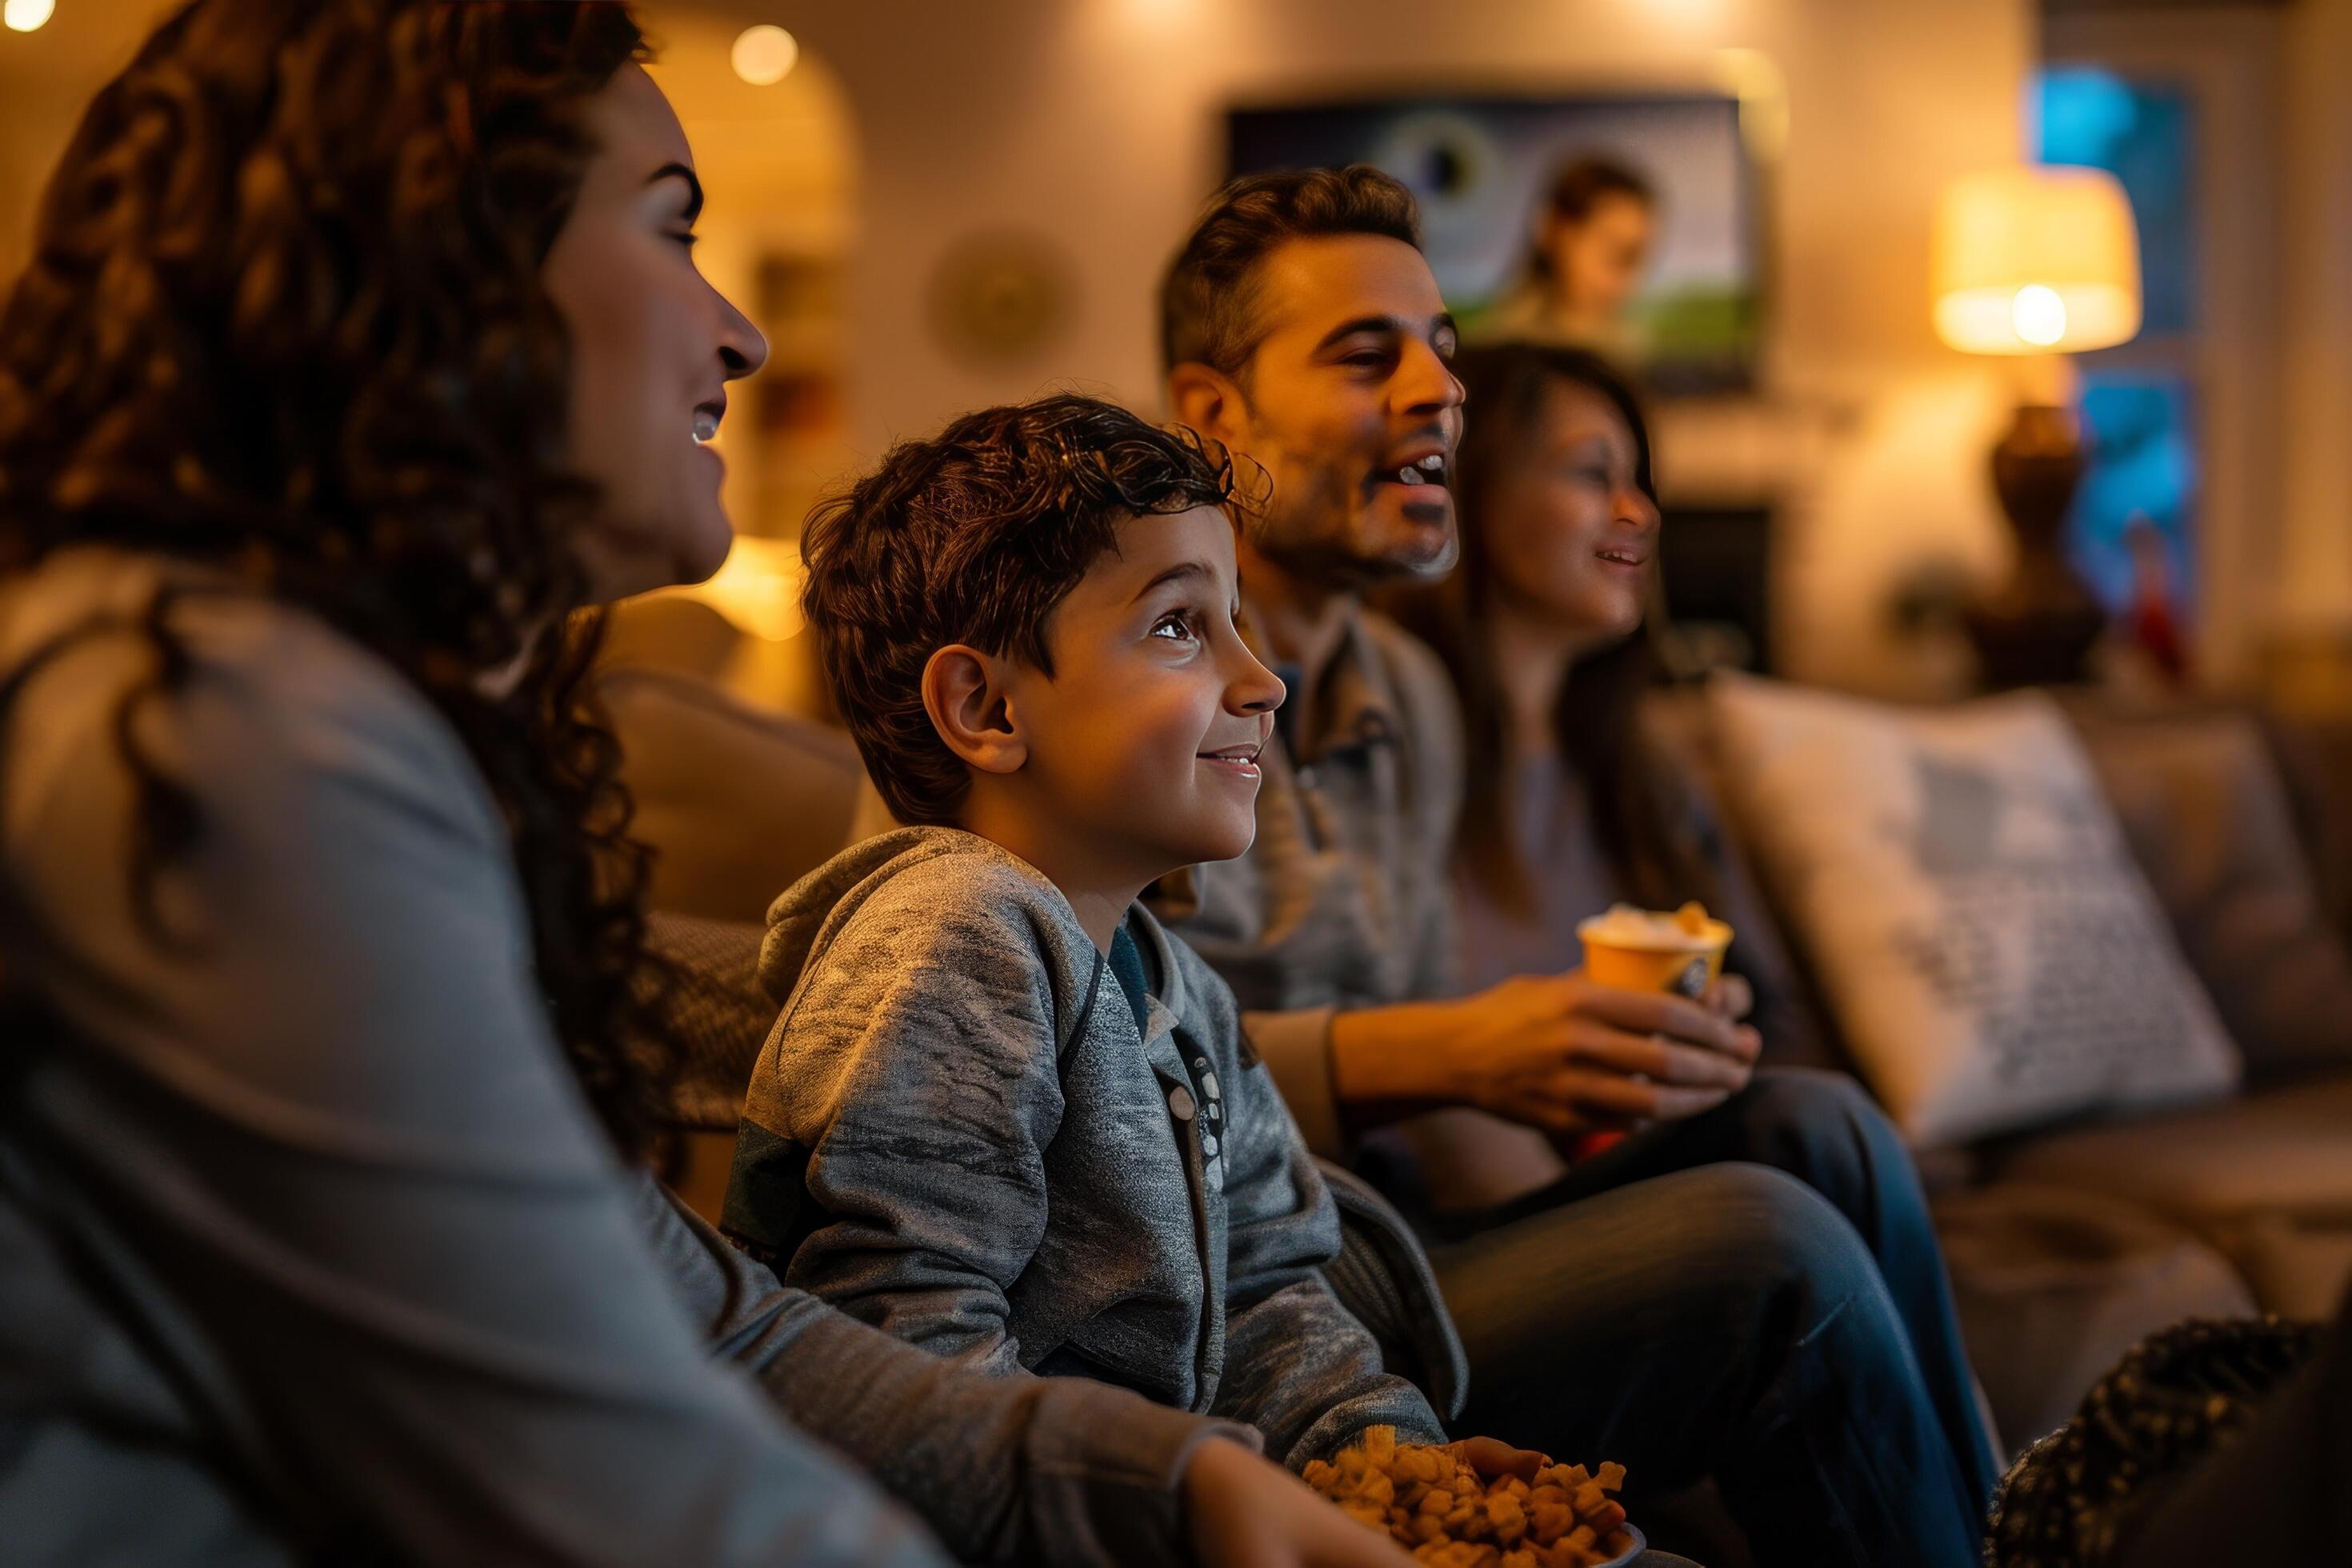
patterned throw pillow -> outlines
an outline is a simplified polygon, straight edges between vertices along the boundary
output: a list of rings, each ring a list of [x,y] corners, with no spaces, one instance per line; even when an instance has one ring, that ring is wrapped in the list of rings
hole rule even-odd
[[[1907,710],[1747,678],[1725,678],[1710,689],[1726,792],[1780,906],[1787,910],[1861,1068],[1895,1121],[1918,1144],[1956,1143],[2075,1115],[2218,1096],[2236,1086],[2240,1060],[2136,863],[2073,730],[2047,697],[2026,693],[1946,710]]]

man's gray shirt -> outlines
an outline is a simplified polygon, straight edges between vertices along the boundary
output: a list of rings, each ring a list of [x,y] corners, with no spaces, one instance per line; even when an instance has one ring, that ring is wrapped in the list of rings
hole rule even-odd
[[[1284,721],[1264,752],[1254,846],[1238,859],[1190,868],[1161,881],[1148,898],[1155,913],[1230,985],[1245,1010],[1244,1023],[1315,1153],[1344,1161],[1351,1152],[1333,1084],[1329,1051],[1330,1020],[1339,1011],[1447,996],[1454,992],[1451,857],[1464,795],[1463,728],[1452,683],[1434,654],[1389,619],[1359,610],[1322,666],[1300,673],[1310,728],[1298,734]]]

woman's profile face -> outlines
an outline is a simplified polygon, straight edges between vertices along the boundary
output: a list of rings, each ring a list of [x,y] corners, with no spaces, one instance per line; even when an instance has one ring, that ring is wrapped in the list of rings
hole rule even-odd
[[[1517,606],[1552,624],[1600,637],[1623,637],[1638,627],[1645,606],[1645,589],[1654,568],[1661,522],[1658,509],[1637,484],[1637,448],[1627,421],[1610,399],[1586,385],[1555,381],[1546,393],[1523,441],[1493,483],[1479,521],[1492,588]]]
[[[701,197],[685,133],[664,95],[642,68],[625,65],[589,106],[589,125],[597,143],[574,204],[543,266],[543,281],[567,324],[572,346],[570,439],[572,468],[602,487],[605,501],[581,550],[594,597],[605,600],[709,576],[725,558],[732,535],[719,493],[724,464],[706,443],[727,409],[727,384],[756,371],[768,351],[760,331],[700,276],[690,249]]]

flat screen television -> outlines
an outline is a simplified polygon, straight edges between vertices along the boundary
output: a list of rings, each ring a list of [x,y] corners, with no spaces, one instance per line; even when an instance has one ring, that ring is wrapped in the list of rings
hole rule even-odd
[[[1421,202],[1425,248],[1445,297],[1470,333],[1525,277],[1536,208],[1557,170],[1579,156],[1601,155],[1642,174],[1659,194],[1658,226],[1650,269],[1628,321],[1642,378],[1653,391],[1668,394],[1737,391],[1753,386],[1763,307],[1759,176],[1741,133],[1738,100],[1726,94],[1625,94],[1571,96],[1412,95],[1234,108],[1227,114],[1229,174],[1370,162],[1408,184]]]

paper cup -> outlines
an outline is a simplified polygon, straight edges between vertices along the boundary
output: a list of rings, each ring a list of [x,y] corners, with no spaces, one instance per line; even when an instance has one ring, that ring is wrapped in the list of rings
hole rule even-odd
[[[1728,923],[1710,918],[1706,933],[1674,941],[1660,936],[1637,945],[1615,942],[1595,933],[1601,921],[1597,917],[1579,924],[1587,976],[1596,983],[1623,989],[1678,994],[1694,1000],[1705,994],[1719,977],[1733,932]]]

